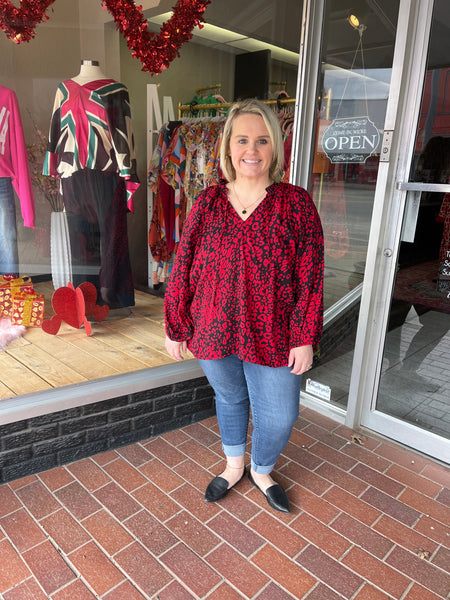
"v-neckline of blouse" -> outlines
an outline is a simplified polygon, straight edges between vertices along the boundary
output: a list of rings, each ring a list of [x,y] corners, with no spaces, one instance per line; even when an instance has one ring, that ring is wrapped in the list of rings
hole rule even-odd
[[[79,83],[73,79],[69,80],[80,88],[83,88],[89,85],[101,83],[106,84],[103,82],[111,82],[114,80],[104,77],[106,78],[101,78],[93,80],[88,81],[83,83]],[[99,89],[97,86],[95,89]],[[104,86],[99,86],[102,87]]]
[[[265,202],[274,183],[271,184],[266,187],[266,193],[259,203],[255,208],[246,218],[242,218],[241,214],[239,213],[231,203],[228,198],[228,190],[225,183],[223,187],[225,195],[225,201],[229,206],[233,214],[238,218],[241,223],[245,223],[251,219],[251,218],[259,209]]]

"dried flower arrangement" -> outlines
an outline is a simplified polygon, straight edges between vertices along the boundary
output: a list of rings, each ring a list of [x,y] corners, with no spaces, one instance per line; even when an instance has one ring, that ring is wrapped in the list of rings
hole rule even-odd
[[[53,212],[60,212],[64,209],[62,197],[60,193],[60,184],[59,180],[49,176],[44,175],[42,173],[48,142],[47,138],[38,127],[30,115],[32,121],[34,126],[35,132],[33,141],[27,147],[31,178],[33,186],[43,194],[48,201]]]

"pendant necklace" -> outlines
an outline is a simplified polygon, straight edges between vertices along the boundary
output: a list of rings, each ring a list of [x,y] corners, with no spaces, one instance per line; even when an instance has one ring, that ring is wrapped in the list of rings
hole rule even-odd
[[[261,195],[256,198],[256,200],[246,207],[244,207],[240,201],[237,193],[235,187],[234,183],[233,181],[232,186],[233,192],[236,199],[242,210],[241,211],[242,214],[247,214],[247,210],[249,209],[255,204],[263,198],[266,193],[266,188],[264,191]]]

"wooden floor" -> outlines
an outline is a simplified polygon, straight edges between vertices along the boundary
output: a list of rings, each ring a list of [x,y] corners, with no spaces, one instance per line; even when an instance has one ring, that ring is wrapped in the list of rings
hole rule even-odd
[[[163,299],[136,290],[136,303],[128,316],[123,308],[112,312],[102,323],[92,322],[92,333],[88,337],[83,326],[78,330],[63,323],[57,335],[46,334],[41,328],[27,328],[23,336],[9,344],[0,354],[0,399],[78,383],[174,362],[164,348]],[[46,319],[54,315],[51,303],[53,288],[50,282],[35,284],[35,290],[45,295]]]

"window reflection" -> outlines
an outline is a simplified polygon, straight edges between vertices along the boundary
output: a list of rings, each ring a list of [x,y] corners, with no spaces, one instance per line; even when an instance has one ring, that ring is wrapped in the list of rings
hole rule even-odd
[[[317,121],[310,190],[321,217],[325,238],[325,309],[335,309],[333,318],[326,326],[317,359],[317,366],[313,374],[314,379],[330,386],[332,402],[345,405],[347,401],[359,309],[358,287],[363,281],[379,162],[379,156],[389,93],[398,8],[399,2],[383,1],[376,4],[369,2],[358,3],[358,11],[342,0],[330,0],[326,5],[326,12],[318,89]],[[357,19],[350,19],[352,13]]]

